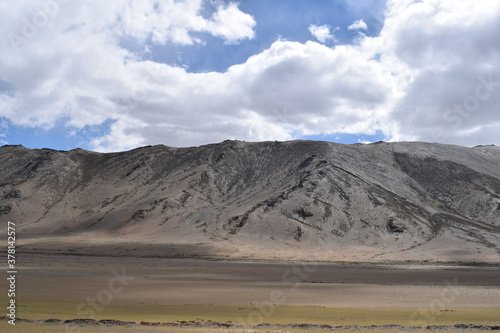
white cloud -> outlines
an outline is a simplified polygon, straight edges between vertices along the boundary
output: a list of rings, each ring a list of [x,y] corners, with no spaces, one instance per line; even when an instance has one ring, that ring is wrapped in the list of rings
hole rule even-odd
[[[316,39],[322,43],[326,43],[329,40],[335,40],[335,37],[332,33],[331,35],[330,26],[326,25],[317,26],[312,24],[307,28],[310,32]]]
[[[479,7],[467,1],[446,1],[428,0],[417,3],[393,1],[388,3],[388,17],[380,38],[386,64],[393,63],[398,69],[398,76],[402,83],[401,88],[405,95],[396,101],[390,118],[394,127],[393,134],[395,138],[443,142],[470,145],[489,143],[500,143],[500,123],[498,119],[498,106],[500,102],[500,70],[497,65],[500,54],[500,42],[493,32],[500,30],[500,2],[488,0],[487,5]],[[493,81],[488,84],[483,81]]]
[[[355,20],[352,24],[348,26],[348,30],[367,30],[368,28],[366,23],[361,19],[357,20]]]
[[[0,91],[0,115],[15,125],[51,128],[60,117],[68,118],[68,125],[81,128],[87,125],[96,125],[108,119],[117,120],[109,135],[92,143],[98,148],[123,149],[145,142],[140,129],[147,127],[141,120],[142,107],[153,107],[176,94],[175,89],[182,90],[189,75],[180,69],[141,60],[120,45],[122,38],[132,37],[145,44],[146,50],[148,39],[157,44],[169,43],[190,44],[201,42],[199,32],[206,33],[222,38],[226,43],[237,43],[244,38],[253,38],[255,22],[251,16],[240,11],[236,4],[219,2],[210,18],[203,18],[200,13],[204,5],[202,1],[197,0],[152,2],[132,1],[126,3],[89,1],[78,3],[59,0],[53,0],[40,4],[33,4],[28,1],[0,4],[0,30],[6,32],[6,38],[0,39],[0,47],[5,51],[0,54],[0,82],[5,80],[12,88],[13,92]],[[153,80],[151,73],[166,79],[160,83]],[[164,115],[166,110],[156,110]],[[46,14],[52,7],[51,15]],[[178,102],[183,102],[180,96]]]
[[[222,1],[218,4],[216,10],[209,19],[204,18],[201,13],[204,4],[202,0],[193,0],[177,1],[171,0],[156,2],[148,2],[137,0],[117,8],[117,13],[121,23],[116,29],[121,33],[135,37],[142,41],[151,37],[154,43],[163,44],[170,42],[181,44],[192,44],[202,42],[199,38],[193,37],[191,33],[208,33],[222,38],[228,43],[237,43],[244,38],[254,39],[253,27],[256,23],[252,16],[241,11],[235,3],[230,3],[226,6]]]
[[[356,45],[341,45],[331,48],[315,42],[300,43],[279,40],[260,53],[222,73],[189,73],[185,69],[143,60],[120,45],[123,37],[132,37],[148,46],[146,42],[191,44],[202,43],[203,33],[211,34],[231,44],[254,36],[254,20],[234,4],[220,4],[208,18],[201,15],[202,1],[164,1],[156,6],[140,1],[122,3],[90,1],[84,2],[67,2],[43,24],[41,15],[35,29],[31,26],[41,8],[27,1],[0,2],[0,31],[21,36],[17,50],[13,50],[8,38],[0,39],[0,84],[10,87],[0,92],[0,116],[17,125],[50,127],[62,117],[77,128],[113,120],[110,131],[92,141],[95,148],[102,151],[127,149],[140,145],[161,143],[174,146],[197,145],[232,138],[247,140],[291,139],[297,136],[324,133],[356,133],[373,134],[378,130],[394,140],[418,140],[448,142],[470,145],[491,143],[500,144],[498,113],[500,102],[500,41],[494,32],[500,30],[500,2],[490,1],[487,6],[478,6],[468,1],[424,0],[419,2],[388,0],[385,25],[378,37],[363,37]],[[316,37],[321,43],[334,38],[329,27]]]
[[[227,6],[219,6],[218,11],[213,16],[213,21],[208,21],[208,31],[216,36],[223,37],[227,43],[236,43],[240,40],[246,38],[252,39],[255,35],[253,28],[256,24],[255,20],[250,15],[240,11],[235,3],[232,3]]]

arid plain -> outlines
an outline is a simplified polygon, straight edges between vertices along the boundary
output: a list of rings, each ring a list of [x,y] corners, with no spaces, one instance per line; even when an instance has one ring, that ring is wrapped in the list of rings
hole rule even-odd
[[[463,331],[456,324],[476,324],[476,329],[500,325],[500,267],[471,267],[416,265],[393,265],[341,263],[239,261],[224,261],[216,260],[81,256],[26,253],[18,257],[23,267],[19,275],[18,318],[31,320],[18,322],[15,332],[192,332],[285,332],[366,329],[387,332],[399,331],[404,327],[425,328],[431,325],[449,325],[448,331]],[[75,320],[91,319],[97,322]]]

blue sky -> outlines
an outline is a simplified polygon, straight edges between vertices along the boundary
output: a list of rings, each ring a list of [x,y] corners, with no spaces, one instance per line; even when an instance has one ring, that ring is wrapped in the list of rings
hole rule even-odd
[[[381,23],[385,1],[376,0],[354,12],[344,1],[324,1],[280,0],[267,1],[259,0],[248,0],[240,2],[239,8],[244,12],[252,15],[257,23],[254,29],[256,37],[237,44],[224,44],[224,40],[209,35],[203,36],[206,43],[202,45],[188,46],[171,45],[167,47],[161,46],[154,49],[150,59],[155,61],[164,62],[176,66],[187,66],[188,70],[194,72],[203,72],[214,71],[223,72],[233,65],[243,63],[251,56],[267,49],[278,39],[282,39],[304,43],[314,38],[308,30],[309,25],[329,25],[333,31],[336,27],[343,27],[334,33],[339,42],[331,41],[327,43],[330,47],[339,44],[350,44],[359,32],[345,29],[355,20],[363,19],[370,28],[364,32],[368,35],[376,36],[382,27]]]
[[[0,4],[0,27],[5,37],[0,42],[3,51],[0,57],[0,143],[66,150],[79,147],[100,151],[119,151],[150,144],[189,146],[218,142],[229,138],[250,141],[303,139],[332,141],[346,143],[413,140],[470,145],[500,143],[497,106],[500,99],[500,73],[496,60],[500,54],[500,43],[493,33],[499,29],[500,3],[486,0],[481,9],[467,1],[413,0],[364,1],[344,0],[244,0],[237,2],[219,0],[141,1],[102,3],[95,0],[79,3],[55,0],[48,2],[23,1]]]

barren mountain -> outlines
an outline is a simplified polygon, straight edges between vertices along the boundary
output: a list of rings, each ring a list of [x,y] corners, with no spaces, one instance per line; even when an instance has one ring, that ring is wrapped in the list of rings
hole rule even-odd
[[[348,145],[314,141],[271,142],[251,143],[227,140],[222,143],[190,148],[174,148],[163,146],[149,146],[125,152],[104,154],[77,149],[71,151],[33,150],[18,146],[0,147],[0,219],[16,223],[19,243],[24,251],[61,252],[120,255],[185,256],[327,260],[406,260],[500,262],[500,147],[492,146],[465,147],[424,143],[384,143]]]

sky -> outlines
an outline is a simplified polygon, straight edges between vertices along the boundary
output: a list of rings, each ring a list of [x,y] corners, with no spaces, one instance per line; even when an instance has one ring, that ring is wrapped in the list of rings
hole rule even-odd
[[[309,139],[348,143],[366,143],[378,141],[423,141],[470,146],[500,143],[500,0],[438,0],[241,0],[237,2],[222,0],[104,1],[20,0],[0,1],[0,144],[21,144],[26,147],[68,150],[78,147],[101,152],[122,151],[146,145],[162,144],[177,147],[196,146],[230,139],[252,141]]]

